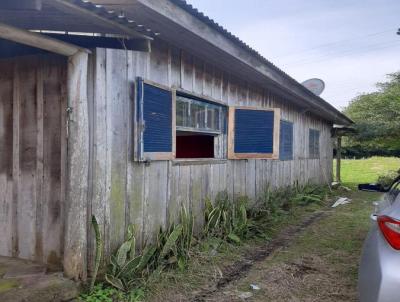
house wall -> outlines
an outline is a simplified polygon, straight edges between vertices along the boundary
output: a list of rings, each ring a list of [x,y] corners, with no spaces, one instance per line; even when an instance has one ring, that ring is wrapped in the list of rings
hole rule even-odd
[[[160,227],[164,227],[176,218],[181,204],[185,204],[195,215],[197,228],[201,227],[203,219],[204,198],[214,198],[218,192],[227,190],[230,196],[246,195],[255,200],[262,192],[267,184],[273,187],[285,186],[295,183],[327,183],[331,181],[332,169],[332,161],[331,124],[294,107],[284,100],[268,91],[266,87],[257,87],[236,75],[227,73],[177,48],[158,40],[153,43],[151,53],[134,52],[130,51],[97,49],[90,59],[89,78],[89,108],[91,136],[88,213],[96,216],[100,224],[104,237],[106,255],[114,251],[123,239],[128,224],[135,224],[138,242],[143,243],[153,239]],[[139,163],[133,161],[134,125],[134,106],[135,98],[134,83],[137,76],[171,87],[178,87],[191,92],[213,98],[227,105],[241,105],[265,108],[281,108],[282,118],[294,122],[294,160],[288,161],[253,159],[245,160],[225,160],[204,164],[174,161],[153,161],[149,163]],[[320,133],[320,159],[308,159],[308,140],[309,128],[319,129]],[[88,263],[93,263],[93,241],[88,241]],[[93,233],[89,233],[89,238],[93,238]]]
[[[65,95],[66,85],[66,59],[56,56],[32,56],[21,58],[0,60],[0,223],[1,236],[0,245],[0,255],[17,257],[51,264],[60,267],[63,247],[65,160],[66,151],[65,136],[65,127],[66,99]]]

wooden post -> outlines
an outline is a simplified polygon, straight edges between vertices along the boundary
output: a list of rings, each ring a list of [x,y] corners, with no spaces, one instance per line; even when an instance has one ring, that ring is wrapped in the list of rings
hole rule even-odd
[[[341,142],[342,138],[343,137],[339,136],[337,138],[337,145],[336,162],[336,182],[341,182],[341,174],[340,176],[341,168]]]
[[[64,270],[65,275],[76,280],[85,280],[87,276],[87,203],[89,161],[89,135],[88,112],[87,80],[88,74],[88,54],[84,52],[79,52],[69,58],[68,67],[68,82],[67,95],[68,99],[67,140],[67,159],[66,200],[65,211],[66,219],[65,223]]]

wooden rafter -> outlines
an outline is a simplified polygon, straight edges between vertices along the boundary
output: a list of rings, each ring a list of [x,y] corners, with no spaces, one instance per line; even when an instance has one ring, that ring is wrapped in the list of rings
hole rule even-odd
[[[0,22],[0,38],[12,41],[41,49],[55,53],[66,56],[72,56],[79,52],[83,52],[90,53],[90,51],[86,49],[79,47],[69,43],[57,40],[47,36],[42,35],[38,33],[32,32],[14,27]]]

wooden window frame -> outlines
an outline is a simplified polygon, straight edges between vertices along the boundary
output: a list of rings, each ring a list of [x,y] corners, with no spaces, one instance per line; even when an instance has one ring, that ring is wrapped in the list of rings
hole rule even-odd
[[[134,120],[134,160],[141,162],[151,161],[174,160],[176,157],[176,89],[139,77],[137,77],[134,86],[135,93]],[[142,99],[139,100],[138,95],[138,89],[139,81],[144,87],[144,84],[150,85],[163,90],[170,91],[172,96],[172,119],[172,152],[144,152],[144,134],[145,122],[143,118],[143,105],[144,107],[143,92],[142,94]],[[138,106],[141,106],[141,109],[139,110]],[[138,115],[141,113],[141,116]]]
[[[241,159],[268,159],[279,160],[280,134],[280,128],[281,112],[280,108],[261,108],[245,106],[229,106],[228,123],[228,159],[238,160]],[[274,118],[273,141],[273,153],[235,153],[234,146],[235,148],[235,112],[237,109],[274,112]]]

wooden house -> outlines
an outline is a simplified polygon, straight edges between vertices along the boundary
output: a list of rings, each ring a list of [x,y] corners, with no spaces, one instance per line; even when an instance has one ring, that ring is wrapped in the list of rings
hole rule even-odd
[[[143,243],[153,239],[158,230],[176,219],[180,207],[183,203],[194,213],[197,229],[203,224],[204,198],[214,198],[218,192],[225,191],[232,197],[245,195],[255,201],[266,188],[311,183],[326,184],[332,182],[332,147],[331,132],[333,124],[349,125],[351,121],[325,101],[308,90],[229,32],[181,0],[3,0],[0,4],[0,224],[1,231],[0,255],[29,259],[59,267],[70,277],[85,279],[93,261],[93,235],[90,223],[92,214],[97,216],[105,242],[105,255],[110,255],[123,240],[128,224],[135,224],[138,240]]]

